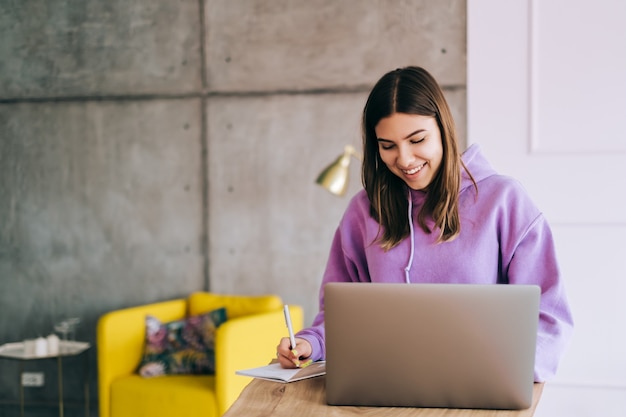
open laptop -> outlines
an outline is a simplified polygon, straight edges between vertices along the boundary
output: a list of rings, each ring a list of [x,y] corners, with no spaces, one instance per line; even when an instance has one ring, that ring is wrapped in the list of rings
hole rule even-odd
[[[534,376],[534,365],[539,311],[540,287],[531,285],[416,284],[349,283],[330,283],[325,286],[326,369],[326,386],[327,404],[334,405],[431,407],[497,409],[524,409],[531,407]]]

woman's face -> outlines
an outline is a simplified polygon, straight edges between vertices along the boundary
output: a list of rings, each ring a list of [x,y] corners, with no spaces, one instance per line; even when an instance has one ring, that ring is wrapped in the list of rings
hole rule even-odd
[[[411,188],[415,190],[424,190],[429,186],[439,169],[443,158],[443,148],[440,130],[434,117],[402,113],[395,113],[390,116],[380,120],[375,129],[380,155],[382,160],[391,172],[403,180]]]

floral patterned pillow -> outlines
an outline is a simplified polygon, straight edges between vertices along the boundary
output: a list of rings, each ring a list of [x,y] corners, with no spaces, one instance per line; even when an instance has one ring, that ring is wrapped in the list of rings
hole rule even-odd
[[[215,366],[214,349],[214,341],[215,331],[226,319],[226,308],[220,308],[205,314],[189,317],[185,319],[164,323],[152,316],[146,316],[146,344],[144,354],[137,373],[144,377],[150,377],[171,374],[213,374]]]

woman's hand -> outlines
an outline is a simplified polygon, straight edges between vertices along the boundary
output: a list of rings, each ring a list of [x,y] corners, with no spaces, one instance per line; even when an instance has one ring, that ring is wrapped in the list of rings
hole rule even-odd
[[[294,349],[291,348],[290,338],[286,337],[282,338],[277,348],[277,358],[280,364],[284,368],[295,368],[307,365],[310,363],[308,360],[312,353],[312,348],[309,342],[301,338],[296,338],[296,345]]]

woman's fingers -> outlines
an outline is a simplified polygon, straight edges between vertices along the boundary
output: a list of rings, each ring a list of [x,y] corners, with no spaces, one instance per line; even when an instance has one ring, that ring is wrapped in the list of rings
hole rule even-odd
[[[311,345],[304,339],[300,338],[296,338],[296,344],[295,348],[292,348],[289,338],[282,338],[277,348],[277,359],[283,368],[291,368],[300,367],[305,363],[310,364],[310,361],[305,360],[311,355],[312,350]]]

